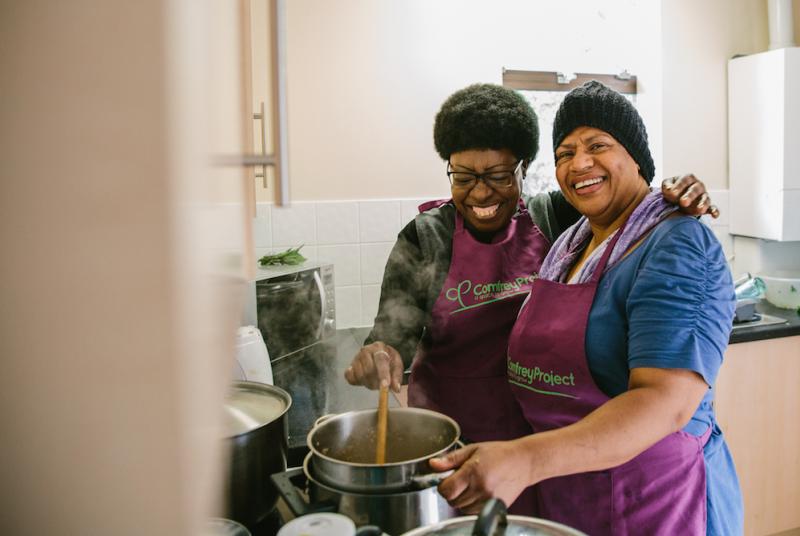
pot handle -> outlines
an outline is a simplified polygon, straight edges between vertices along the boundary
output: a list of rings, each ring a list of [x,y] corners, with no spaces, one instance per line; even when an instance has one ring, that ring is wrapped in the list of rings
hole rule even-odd
[[[382,536],[385,534],[381,528],[374,525],[364,525],[366,526],[359,527],[356,531],[355,536]]]
[[[321,416],[315,420],[312,429],[316,427],[325,421],[332,417],[336,416],[338,414],[334,414],[332,413],[330,414],[326,414]]]
[[[337,505],[329,502],[322,502],[311,504],[307,503],[297,489],[303,486],[307,480],[302,467],[296,467],[280,473],[272,474],[270,478],[279,493],[295,516],[300,516],[318,512],[337,512]],[[299,480],[299,482],[294,482],[294,480]]]
[[[411,482],[414,489],[421,490],[430,487],[437,486],[445,479],[453,474],[455,470],[450,470],[442,472],[411,476]]]
[[[499,536],[505,534],[507,525],[507,508],[504,502],[500,499],[496,498],[492,498],[483,507],[476,521],[473,529],[472,536]]]
[[[283,472],[272,474],[270,478],[280,495],[287,504],[295,516],[301,516],[312,512],[311,510],[300,494],[297,488],[291,480],[304,474],[302,467],[295,467]]]

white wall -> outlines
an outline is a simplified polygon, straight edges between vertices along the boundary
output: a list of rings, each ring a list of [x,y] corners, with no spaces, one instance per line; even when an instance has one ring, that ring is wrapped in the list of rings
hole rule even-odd
[[[446,97],[459,88],[475,82],[501,83],[502,68],[575,72],[618,73],[625,69],[639,77],[642,94],[638,102],[651,135],[656,164],[661,170],[661,107],[660,2],[628,0],[599,4],[588,0],[568,2],[517,0],[482,1],[478,0],[337,0],[293,0],[288,3],[288,79],[291,192],[293,200],[325,200],[436,197],[449,195],[443,164],[433,149],[432,134],[433,117]],[[259,196],[263,201],[271,197],[263,192]]]
[[[748,54],[765,50],[768,46],[766,0],[671,0],[662,3],[663,45],[663,126],[664,176],[693,172],[711,188],[726,189],[728,185],[727,172],[727,62],[734,54]]]
[[[768,50],[767,0],[671,0],[662,3],[663,83],[663,120],[664,176],[693,172],[713,190],[712,196],[724,211],[720,221],[709,221],[726,249],[726,255],[732,259],[732,269],[735,275],[748,271],[758,273],[780,270],[800,270],[800,242],[779,243],[728,235],[728,222],[737,216],[728,211],[727,62],[734,54],[749,54]],[[795,41],[800,41],[800,0],[794,0]]]

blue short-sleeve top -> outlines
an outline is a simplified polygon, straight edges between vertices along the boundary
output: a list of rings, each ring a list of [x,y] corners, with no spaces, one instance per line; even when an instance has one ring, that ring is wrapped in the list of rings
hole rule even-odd
[[[588,365],[597,386],[611,398],[627,391],[630,369],[641,367],[688,369],[698,373],[710,387],[684,431],[699,436],[711,428],[712,434],[704,449],[706,472],[708,534],[740,534],[742,529],[742,500],[733,462],[715,418],[713,409],[714,385],[728,343],[735,305],[732,278],[720,244],[709,228],[694,218],[679,215],[663,221],[630,253],[608,269],[601,280],[590,311],[585,343]]]

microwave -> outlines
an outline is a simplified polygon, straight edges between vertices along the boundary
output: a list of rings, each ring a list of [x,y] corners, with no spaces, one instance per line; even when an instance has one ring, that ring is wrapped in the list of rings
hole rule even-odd
[[[334,265],[326,263],[306,262],[296,266],[276,266],[258,267],[254,278],[248,281],[243,324],[257,326],[266,344],[271,361],[277,361],[334,336],[336,331],[335,310]]]

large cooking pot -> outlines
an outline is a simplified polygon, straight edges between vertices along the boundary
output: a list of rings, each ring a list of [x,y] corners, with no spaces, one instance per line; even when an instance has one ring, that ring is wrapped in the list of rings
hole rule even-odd
[[[396,493],[421,489],[437,484],[443,475],[433,474],[428,460],[446,453],[457,446],[461,428],[453,419],[440,413],[420,408],[391,408],[387,422],[386,464],[375,464],[377,420],[377,410],[355,411],[328,417],[317,423],[308,435],[307,442],[311,452],[311,468],[314,478],[323,484],[340,491],[374,494],[381,493]]]
[[[278,495],[269,478],[271,474],[286,470],[288,427],[287,413],[291,405],[291,397],[286,391],[274,386],[252,382],[234,382],[225,403],[226,437],[230,452],[230,471],[226,497],[227,517],[249,526],[255,525],[270,513],[275,506]]]
[[[484,506],[479,516],[466,516],[453,518],[428,526],[424,526],[403,534],[402,536],[526,536],[587,536],[586,534],[562,524],[542,519],[524,516],[507,515],[506,505],[499,499],[491,499]]]
[[[296,517],[322,511],[335,512],[348,516],[359,528],[368,525],[380,527],[383,532],[394,535],[403,533],[414,528],[435,523],[459,515],[438,492],[437,487],[429,487],[412,491],[374,494],[343,491],[322,483],[314,476],[310,461],[313,455],[309,453],[302,468],[295,468],[271,476],[284,500]],[[307,492],[308,502],[301,494],[298,487]]]

